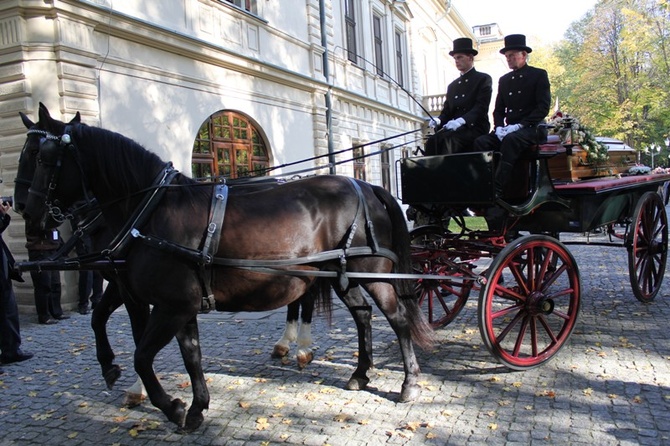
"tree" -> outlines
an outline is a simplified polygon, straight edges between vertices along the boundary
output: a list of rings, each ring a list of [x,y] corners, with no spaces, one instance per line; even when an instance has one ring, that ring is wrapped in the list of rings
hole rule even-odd
[[[620,138],[635,148],[641,148],[664,141],[670,129],[670,99],[667,92],[670,85],[670,24],[668,0],[601,0],[591,11],[573,25],[564,38],[554,49],[553,60],[561,66],[549,71],[553,92],[559,99],[563,110],[580,118],[582,123],[600,135]]]

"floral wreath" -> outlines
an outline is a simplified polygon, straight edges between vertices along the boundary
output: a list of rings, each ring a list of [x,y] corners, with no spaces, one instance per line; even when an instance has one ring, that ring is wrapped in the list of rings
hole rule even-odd
[[[597,141],[595,137],[590,130],[580,124],[578,119],[570,115],[557,111],[552,117],[547,124],[549,134],[555,134],[559,136],[561,143],[566,145],[570,144],[575,145],[579,145],[586,153],[586,162],[597,165],[605,163],[609,160],[608,149],[605,145]]]

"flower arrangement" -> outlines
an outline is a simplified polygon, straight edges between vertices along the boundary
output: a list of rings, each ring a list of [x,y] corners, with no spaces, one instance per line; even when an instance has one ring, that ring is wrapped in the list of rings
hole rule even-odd
[[[597,141],[595,137],[587,128],[582,126],[577,118],[557,111],[547,124],[549,130],[549,134],[555,134],[559,136],[562,144],[567,145],[579,145],[586,153],[586,162],[597,166],[606,163],[609,159],[608,150],[605,145]]]

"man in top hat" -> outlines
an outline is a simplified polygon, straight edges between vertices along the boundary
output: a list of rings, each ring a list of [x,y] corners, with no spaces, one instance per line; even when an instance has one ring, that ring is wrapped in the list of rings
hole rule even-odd
[[[479,52],[473,48],[473,41],[469,38],[459,38],[453,41],[453,49],[449,54],[453,57],[456,67],[461,75],[448,86],[445,103],[439,117],[429,120],[429,127],[436,129],[436,133],[428,138],[425,147],[426,155],[446,154],[472,151],[474,141],[478,136],[487,134],[490,129],[490,123],[488,117],[488,111],[492,94],[492,78],[487,74],[479,72],[474,68],[474,58]]]
[[[546,142],[547,134],[546,128],[537,126],[544,122],[549,112],[551,103],[550,85],[547,71],[527,65],[527,55],[533,51],[526,44],[526,36],[519,34],[515,34],[504,37],[505,46],[499,52],[505,56],[511,72],[504,75],[499,79],[498,91],[493,113],[494,131],[475,140],[475,151],[501,151],[501,158],[495,174],[496,196],[501,197],[505,186],[511,177],[514,165],[521,153],[532,145]]]

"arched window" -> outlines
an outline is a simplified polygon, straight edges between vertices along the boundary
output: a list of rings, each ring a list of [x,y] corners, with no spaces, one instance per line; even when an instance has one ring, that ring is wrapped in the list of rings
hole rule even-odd
[[[261,176],[266,174],[266,170],[269,166],[269,157],[265,142],[258,130],[250,120],[242,114],[232,111],[222,111],[214,114],[201,126],[194,144],[192,158],[192,178],[201,178],[221,176],[228,178],[236,178],[248,176]]]

